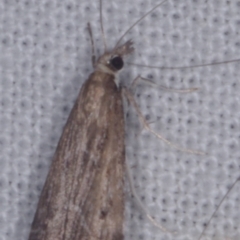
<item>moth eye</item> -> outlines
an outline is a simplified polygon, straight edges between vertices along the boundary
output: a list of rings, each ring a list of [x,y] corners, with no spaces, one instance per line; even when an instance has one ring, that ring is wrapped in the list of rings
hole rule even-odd
[[[124,63],[121,57],[119,56],[115,56],[117,57],[113,57],[110,61],[110,63],[112,66],[113,67],[117,70],[119,70],[123,68],[124,64]]]

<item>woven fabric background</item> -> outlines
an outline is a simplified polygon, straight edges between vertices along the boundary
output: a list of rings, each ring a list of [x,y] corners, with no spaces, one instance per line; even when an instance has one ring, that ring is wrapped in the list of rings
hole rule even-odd
[[[135,98],[151,127],[174,144],[184,148],[204,151],[206,155],[188,154],[164,143],[152,134],[143,129],[133,107],[126,104],[126,142],[127,160],[131,167],[134,185],[139,196],[152,217],[168,229],[178,234],[164,233],[150,222],[131,196],[128,184],[126,181],[126,218],[124,224],[125,239],[158,240],[197,240],[207,222],[227,190],[240,174],[240,95],[240,63],[233,63],[211,66],[178,70],[162,70],[126,65],[119,78],[126,86],[138,75],[152,79],[156,84],[140,82],[135,91]],[[24,0],[1,0],[0,6],[0,240],[26,240],[30,229],[40,192],[45,180],[53,155],[64,125],[82,84],[91,72],[91,50],[89,36],[86,30],[87,22],[91,22],[96,47],[99,54],[103,51],[99,20],[99,1],[71,0]],[[138,24],[123,40],[134,39],[136,51],[127,61],[148,65],[173,67],[224,61],[238,58],[240,54],[240,1],[230,0],[193,1],[189,0],[169,0]],[[141,16],[159,2],[155,0],[103,0],[103,18],[108,47],[112,48],[125,30]],[[220,240],[240,240],[240,182],[230,193],[209,225],[203,239]],[[190,93],[180,93],[161,88],[161,86],[180,89],[199,87],[198,91]]]

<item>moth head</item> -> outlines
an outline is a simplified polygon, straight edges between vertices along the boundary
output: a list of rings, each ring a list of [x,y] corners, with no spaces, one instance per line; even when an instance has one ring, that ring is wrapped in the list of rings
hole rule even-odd
[[[112,51],[106,53],[99,57],[98,61],[97,62],[97,68],[102,71],[112,73],[114,74],[122,69],[124,65],[124,61],[123,60],[124,56],[129,54],[133,52],[134,50],[133,46],[133,42],[130,40],[120,46],[116,46]]]

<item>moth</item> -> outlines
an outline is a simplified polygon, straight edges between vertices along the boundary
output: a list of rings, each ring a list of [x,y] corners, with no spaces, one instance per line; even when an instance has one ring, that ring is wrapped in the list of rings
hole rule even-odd
[[[121,87],[118,86],[116,81],[118,72],[123,68],[124,64],[123,58],[134,51],[133,43],[130,39],[120,46],[119,41],[112,50],[105,50],[104,54],[96,61],[93,54],[93,64],[95,69],[83,85],[68,119],[59,142],[45,183],[41,194],[29,236],[29,240],[68,240],[80,239],[119,240],[123,239],[124,194],[123,194],[125,159],[125,149],[124,140],[125,136],[124,127],[124,119]]]
[[[124,120],[121,90],[115,82],[117,73],[122,69],[124,56],[133,52],[133,41],[128,41],[120,46],[116,46],[113,50],[107,51],[94,63],[95,67],[95,71],[91,74],[82,87],[65,126],[57,148],[44,186],[42,191],[30,233],[29,240],[35,240],[46,239],[50,240],[63,239],[92,239],[119,240],[123,239],[123,233],[122,229],[124,209],[123,184],[124,164],[125,159],[124,130]]]

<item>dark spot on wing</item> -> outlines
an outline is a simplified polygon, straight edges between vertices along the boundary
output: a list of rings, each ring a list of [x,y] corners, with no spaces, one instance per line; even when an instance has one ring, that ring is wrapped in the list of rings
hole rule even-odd
[[[100,217],[100,219],[105,219],[107,217],[108,213],[108,211],[106,210],[101,210]]]
[[[120,232],[116,232],[118,233],[115,233],[112,239],[113,240],[123,240],[123,234]]]

